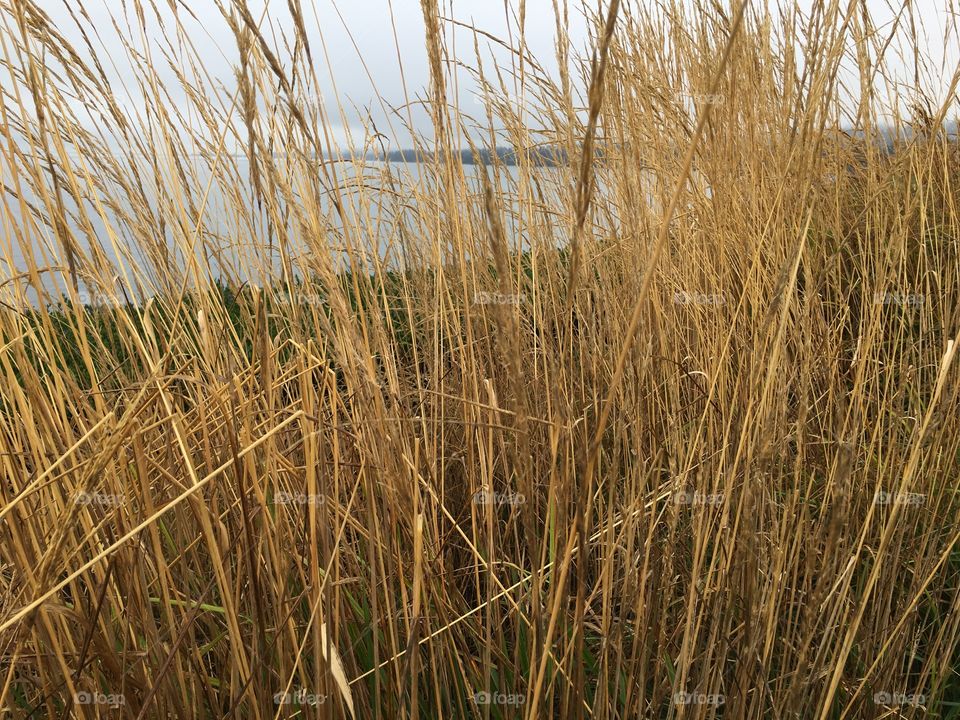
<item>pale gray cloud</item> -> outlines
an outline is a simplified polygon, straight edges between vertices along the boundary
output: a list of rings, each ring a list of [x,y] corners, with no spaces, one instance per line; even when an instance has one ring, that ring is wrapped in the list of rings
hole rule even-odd
[[[420,0],[301,0],[317,85],[309,90],[308,102],[322,101],[330,114],[329,126],[336,144],[355,147],[362,142],[367,118],[399,145],[409,140],[404,124],[410,122],[418,133],[430,135],[430,117],[421,107],[404,108],[406,102],[425,95],[430,82]],[[196,48],[206,74],[227,98],[235,87],[234,73],[239,57],[237,45],[217,2],[186,0],[174,16],[166,2],[154,4],[162,20],[148,13],[145,31],[141,32],[132,3],[113,0],[44,0],[43,7],[76,48],[83,47],[82,36],[70,16],[82,10],[96,30],[97,50],[112,60],[106,67],[119,97],[127,96],[131,108],[137,108],[134,74],[118,37],[130,37],[140,53],[148,51],[174,101],[184,103],[184,93],[177,92],[174,71],[165,67],[164,49],[178,20]],[[875,52],[885,45],[886,38],[895,27],[898,35],[886,50],[886,77],[875,84],[876,99],[890,118],[898,107],[901,112],[915,99],[915,78],[937,104],[950,100],[949,85],[960,59],[952,0],[915,0],[912,4],[916,25],[912,25],[899,2],[867,0],[866,6],[874,22],[874,33],[867,41]],[[447,52],[467,66],[476,68],[475,39],[488,75],[495,64],[516,70],[516,56],[481,33],[487,33],[516,47],[520,32],[520,0],[446,0],[442,5],[444,36]],[[554,0],[527,0],[524,37],[528,50],[553,80],[557,74]],[[265,17],[261,30],[283,60],[288,59],[295,32],[287,0],[249,0],[248,6],[256,20]],[[464,112],[482,114],[483,109],[474,99],[478,91],[469,72],[462,66],[449,65],[450,101],[458,100]],[[580,0],[569,0],[568,16],[572,46],[583,51],[588,42],[587,25]],[[850,40],[841,78],[847,97],[858,97],[860,81],[855,61],[856,46]],[[903,49],[912,45],[914,33],[922,53],[919,64]],[[801,15],[810,15],[815,0],[801,0],[798,5]],[[623,13],[637,12],[637,1],[624,0]],[[179,50],[175,45],[167,50],[177,63]],[[592,0],[585,5],[596,10],[602,3]],[[338,98],[344,109],[343,117],[337,111]],[[466,25],[478,28],[476,37]]]
[[[430,84],[423,16],[419,0],[318,0],[302,4],[317,86],[304,94],[305,102],[323,102],[332,115],[330,124],[340,144],[355,144],[361,142],[367,113],[387,136],[405,137],[404,121],[411,121],[418,132],[429,134],[430,116],[415,107],[396,116],[390,111],[425,95]],[[235,89],[234,72],[239,60],[238,46],[219,6],[209,0],[188,3],[189,13],[181,5],[175,15],[165,2],[148,9],[144,32],[131,3],[118,4],[115,0],[62,0],[43,4],[58,28],[83,55],[84,40],[73,18],[85,14],[96,33],[92,38],[99,56],[111,58],[106,66],[115,94],[135,110],[141,104],[130,59],[119,38],[128,38],[139,53],[149,54],[174,102],[183,102],[185,95],[177,90],[174,70],[165,66],[169,58],[181,63],[180,48],[169,45],[178,22],[190,38],[213,85],[222,87],[226,97]],[[509,67],[517,58],[486,35],[503,39],[508,44],[516,45],[520,36],[519,0],[454,0],[441,10],[447,21],[442,24],[447,51],[476,68],[475,38],[484,67]],[[557,76],[554,0],[527,0],[523,37],[529,52],[552,79]],[[263,19],[262,32],[282,60],[289,59],[294,36],[294,24],[285,0],[250,0],[247,4],[255,20]],[[477,89],[465,68],[450,65],[451,102],[458,99],[466,112],[481,110],[474,101]],[[588,33],[582,10],[568,9],[571,43],[583,48]],[[345,117],[337,117],[337,99],[343,107]],[[346,141],[349,133],[354,134],[353,143]],[[475,37],[470,26],[480,31]]]

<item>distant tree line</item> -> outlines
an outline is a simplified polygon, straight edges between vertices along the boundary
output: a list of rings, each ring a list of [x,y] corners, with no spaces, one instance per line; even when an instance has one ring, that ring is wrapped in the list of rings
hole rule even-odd
[[[520,153],[512,148],[499,146],[494,149],[479,149],[474,151],[469,149],[455,151],[464,165],[489,165],[497,161],[508,166],[515,166],[519,164]],[[531,163],[537,166],[545,166],[554,167],[568,164],[568,154],[566,150],[557,147],[545,146],[522,151]],[[404,149],[374,155],[373,159],[391,162],[430,162],[433,158],[434,153],[416,149]]]
[[[465,149],[455,151],[463,165],[490,165],[497,161],[508,166],[518,166],[521,155],[525,153],[528,160],[535,166],[557,167],[569,164],[569,154],[566,149],[555,146],[545,146],[526,149],[519,151],[509,147],[497,146],[492,150],[485,148],[475,150]],[[898,144],[931,135],[930,129],[902,128],[898,131],[888,127],[879,127],[875,137],[881,151],[891,155]],[[386,152],[371,152],[366,155],[367,159],[381,161],[403,163],[431,162],[435,153],[418,149],[404,149]],[[956,122],[945,122],[942,127],[949,141],[957,143],[959,134]],[[842,133],[853,139],[863,139],[864,133],[860,130],[846,130]],[[595,150],[595,159],[602,160],[606,154],[606,149],[599,145]]]

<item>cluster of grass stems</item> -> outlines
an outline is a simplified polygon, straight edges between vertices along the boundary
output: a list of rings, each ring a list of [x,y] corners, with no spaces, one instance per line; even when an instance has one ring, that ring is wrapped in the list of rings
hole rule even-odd
[[[544,70],[519,34],[501,39],[455,23],[436,0],[403,7],[423,15],[430,83],[388,114],[398,130],[415,131],[414,112],[429,113],[430,132],[414,135],[424,160],[413,167],[331,157],[344,108],[318,93],[329,59],[297,0],[266,10],[223,0],[221,39],[238,57],[234,85],[206,76],[202,37],[187,31],[190,5],[170,4],[158,47],[141,44],[160,10],[136,0],[118,6],[114,27],[97,26],[71,2],[75,48],[34,0],[0,0],[0,251],[5,256],[0,300],[0,715],[17,717],[756,718],[958,717],[960,709],[960,433],[956,352],[960,160],[945,102],[893,82],[887,66],[924,67],[911,5],[892,28],[876,28],[862,3],[818,3],[807,17],[791,5],[609,2],[584,8],[591,33],[586,53],[569,40],[567,10],[517,21],[555,24],[558,74]],[[547,169],[518,152],[518,166],[464,167],[460,147],[562,148],[570,162]],[[126,103],[104,69],[125,58],[139,103]],[[485,106],[457,102],[463,71],[485,90]],[[379,150],[391,130],[369,123],[364,150]],[[509,54],[502,66],[481,62],[486,44]]]

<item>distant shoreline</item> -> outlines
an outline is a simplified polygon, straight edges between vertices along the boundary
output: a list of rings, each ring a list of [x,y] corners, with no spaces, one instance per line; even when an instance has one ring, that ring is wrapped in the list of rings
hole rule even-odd
[[[491,165],[497,162],[509,166],[520,165],[520,159],[524,153],[529,161],[536,166],[557,167],[567,165],[569,160],[566,150],[556,147],[541,147],[528,150],[523,153],[519,153],[511,148],[498,146],[492,150],[486,149],[453,151],[464,165]],[[415,149],[404,149],[385,153],[367,154],[366,159],[387,162],[431,162],[434,158],[434,153]]]

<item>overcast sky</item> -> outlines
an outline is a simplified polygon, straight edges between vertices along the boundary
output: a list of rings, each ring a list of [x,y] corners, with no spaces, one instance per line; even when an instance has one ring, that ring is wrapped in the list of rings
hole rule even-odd
[[[400,106],[406,97],[423,96],[429,80],[420,0],[301,0],[320,85],[320,96],[328,99],[337,95],[344,101],[369,109],[381,132],[398,139],[404,136],[402,126],[396,122],[388,128],[390,115],[379,105],[378,94],[389,105]],[[915,0],[913,6],[924,27],[916,28],[933,70],[922,82],[942,99],[960,57],[954,26],[953,0]],[[181,11],[179,15],[210,75],[230,87],[238,55],[236,43],[213,0],[186,0],[197,20]],[[114,61],[115,94],[124,97],[120,85],[133,77],[112,26],[111,16],[125,24],[123,0],[40,0],[40,4],[77,48],[82,47],[81,37],[66,7],[82,7],[97,28],[99,38]],[[519,0],[441,0],[445,16],[501,38],[517,37]],[[527,0],[525,34],[530,52],[550,75],[556,76],[554,0]],[[249,5],[257,19],[269,3],[264,33],[276,48],[294,35],[287,0],[250,0]],[[447,23],[447,51],[471,66],[476,66],[472,32]],[[867,6],[883,37],[888,33],[902,3],[867,0]],[[579,0],[570,0],[569,25],[573,46],[583,49],[587,41],[587,31]],[[460,102],[465,111],[482,113],[467,73],[461,69],[457,74]],[[509,54],[482,36],[480,40],[486,70],[491,57],[509,65]],[[353,129],[352,145],[358,146],[364,138],[360,120],[365,110],[348,118],[346,125]],[[904,83],[912,82],[913,65],[894,62],[893,66]],[[350,145],[342,122],[332,121],[339,145]],[[412,118],[419,132],[427,132],[431,123],[422,112]],[[148,24],[147,37],[153,41],[164,34],[155,21]],[[167,1],[157,2],[169,31],[172,26]],[[814,0],[800,0],[801,11],[809,12]],[[170,71],[162,72],[170,88],[176,84]],[[902,37],[907,37],[911,30],[905,21],[901,25]],[[154,61],[163,64],[162,55],[154,53]],[[135,23],[129,34],[139,38]],[[636,2],[625,2],[625,13]],[[589,5],[596,8],[599,0],[590,0]],[[136,18],[128,6],[130,22]]]
[[[338,97],[346,105],[361,108],[347,120],[354,133],[354,145],[360,145],[364,135],[359,119],[369,109],[381,132],[393,136],[404,136],[403,126],[395,122],[392,134],[387,126],[391,113],[381,106],[381,100],[389,107],[399,107],[409,98],[424,97],[429,81],[423,17],[419,0],[301,0],[322,100]],[[83,8],[97,30],[98,38],[116,65],[108,69],[116,95],[136,107],[120,86],[132,87],[133,74],[117,40],[114,18],[123,26],[123,35],[139,39],[135,13],[117,0],[40,0],[40,4],[77,50],[83,47],[82,37],[67,8]],[[233,89],[233,71],[239,57],[236,42],[223,16],[212,0],[185,0],[195,18],[181,11],[178,15],[186,31],[198,49],[209,74]],[[456,0],[442,11],[446,17],[503,39],[516,38],[519,25],[518,0]],[[549,75],[556,77],[554,0],[528,0],[525,38],[530,53]],[[293,24],[286,0],[249,0],[248,5],[257,21],[267,7],[263,32],[275,49],[294,38]],[[464,27],[445,23],[447,50],[475,68],[474,33]],[[468,73],[462,68],[454,73],[462,86],[458,93],[465,112],[483,113]],[[575,0],[568,11],[571,42],[582,49],[586,41],[586,21]],[[480,49],[486,69],[491,69],[493,59],[508,66],[511,54],[488,39],[479,35]],[[431,121],[423,111],[411,117],[419,132],[428,132]],[[174,24],[165,0],[156,3],[169,33]],[[154,40],[165,32],[155,22],[148,24],[147,38]],[[160,73],[168,89],[177,86],[172,71],[165,69]],[[340,144],[348,145],[339,121],[333,122]]]

